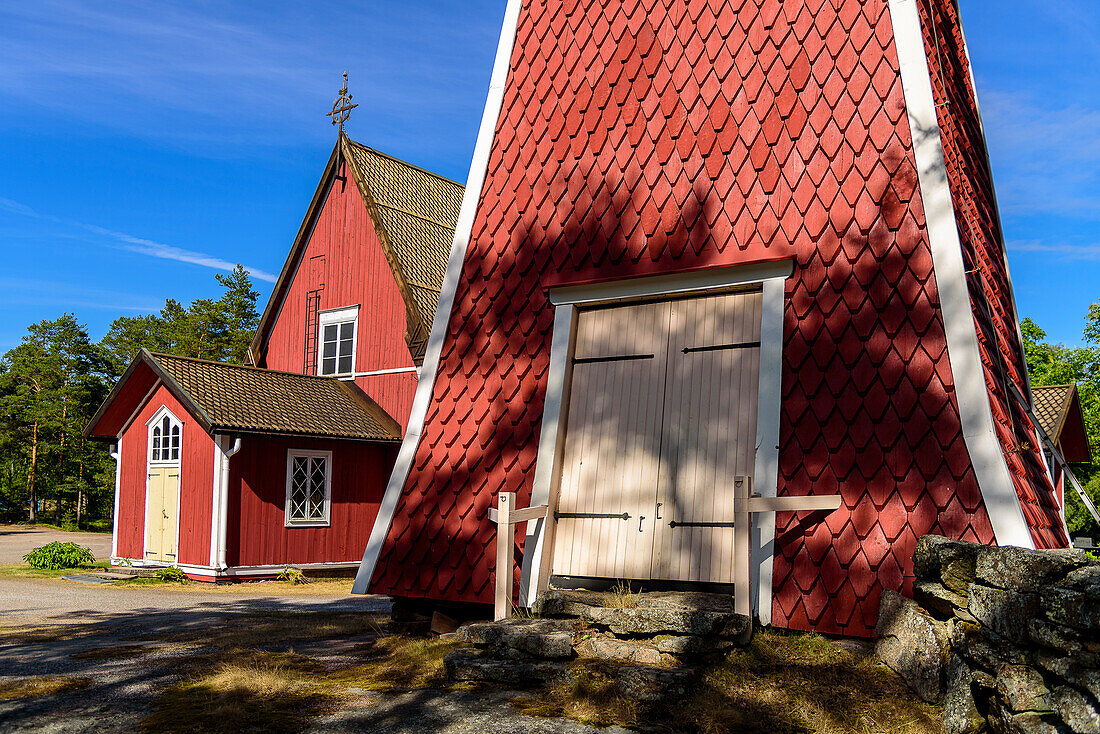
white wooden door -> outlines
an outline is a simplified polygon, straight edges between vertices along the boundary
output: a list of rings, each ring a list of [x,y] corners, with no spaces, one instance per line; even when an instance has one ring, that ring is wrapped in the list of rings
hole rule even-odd
[[[753,475],[755,460],[762,293],[750,292],[673,302],[672,307],[664,406],[661,470],[656,493],[661,517],[655,528],[655,550],[652,578],[715,583],[733,583],[734,477]]]
[[[553,575],[634,579],[659,579],[723,583],[733,583],[733,529],[721,525],[733,522],[733,476],[754,474],[761,304],[760,291],[584,311],[579,314],[558,504],[552,567]]]
[[[654,504],[660,461],[660,439],[670,304],[666,302],[580,312],[578,317],[571,392],[555,533],[553,571],[557,575],[620,578],[648,578],[653,554]]]

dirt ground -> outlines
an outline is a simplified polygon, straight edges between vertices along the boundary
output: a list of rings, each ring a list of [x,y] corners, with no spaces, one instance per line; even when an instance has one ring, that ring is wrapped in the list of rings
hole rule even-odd
[[[257,711],[255,730],[280,731],[477,734],[593,734],[624,729],[595,729],[569,720],[525,717],[510,704],[516,692],[492,689],[450,690],[442,685],[381,686],[355,682],[333,684],[344,671],[366,669],[359,677],[377,683],[367,656],[383,634],[369,619],[384,625],[390,601],[386,597],[348,595],[345,581],[295,587],[277,583],[236,585],[231,587],[87,585],[55,579],[0,579],[0,730],[7,732],[125,732],[166,730],[177,731],[241,731],[240,717]],[[245,660],[256,680],[228,681],[233,697],[207,692],[186,682],[214,672],[230,680]],[[323,684],[313,691],[277,690],[282,670],[304,668],[316,671]],[[192,725],[172,712],[201,710],[225,706],[224,722]],[[305,724],[291,711],[285,724],[267,717],[271,705],[312,710]]]
[[[62,542],[73,542],[90,549],[97,559],[108,559],[111,551],[111,535],[107,533],[68,532],[49,528],[6,525],[0,525],[0,564],[20,563],[26,553],[35,548],[55,541]]]

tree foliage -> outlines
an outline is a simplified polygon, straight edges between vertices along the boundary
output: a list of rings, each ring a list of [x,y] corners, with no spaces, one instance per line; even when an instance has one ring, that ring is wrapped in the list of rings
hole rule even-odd
[[[0,521],[47,519],[56,524],[84,526],[109,522],[113,506],[114,464],[106,444],[85,439],[82,431],[121,373],[141,348],[172,354],[239,363],[243,362],[259,319],[255,308],[258,296],[245,269],[239,265],[233,271],[215,276],[223,291],[217,299],[196,299],[188,307],[170,298],[158,314],[118,317],[102,341],[97,345],[72,313],[31,325],[20,343],[0,358]]]
[[[1028,369],[1033,387],[1077,383],[1087,435],[1093,457],[1100,458],[1100,301],[1089,308],[1083,333],[1084,345],[1079,347],[1047,343],[1047,333],[1030,319],[1024,319],[1021,328]],[[1100,536],[1100,528],[1067,481],[1066,494],[1067,523],[1072,535],[1086,535],[1096,539]],[[1095,504],[1100,506],[1100,466],[1093,463],[1075,465],[1072,470]]]

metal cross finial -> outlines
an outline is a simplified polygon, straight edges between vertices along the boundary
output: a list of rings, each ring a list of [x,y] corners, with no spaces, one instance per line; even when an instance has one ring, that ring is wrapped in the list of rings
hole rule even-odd
[[[325,115],[332,117],[332,125],[339,125],[339,130],[342,134],[344,122],[349,118],[351,110],[359,105],[351,103],[352,95],[348,94],[347,80],[348,76],[348,71],[343,72],[343,86],[333,105],[332,111]]]

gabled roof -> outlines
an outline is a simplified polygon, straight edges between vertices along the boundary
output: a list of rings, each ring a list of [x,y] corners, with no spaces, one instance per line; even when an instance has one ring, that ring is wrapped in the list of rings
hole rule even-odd
[[[1041,428],[1064,454],[1067,461],[1075,463],[1092,461],[1076,383],[1063,385],[1032,387],[1034,413]]]
[[[328,189],[342,162],[346,162],[370,216],[406,306],[407,322],[406,341],[415,364],[421,363],[436,308],[464,189],[463,185],[355,142],[341,134],[328,161],[323,175],[260,321],[250,352],[253,362],[257,362],[266,346],[266,340],[307,245],[315,222],[325,201]]]
[[[121,425],[116,419],[99,426],[135,372],[150,370],[209,433],[237,433],[272,434],[380,441],[398,441],[402,433],[399,424],[352,382],[330,377],[319,377],[154,353],[143,349],[131,364],[110,395],[88,424],[85,435],[112,438]],[[128,413],[135,409],[128,404],[122,409]]]

